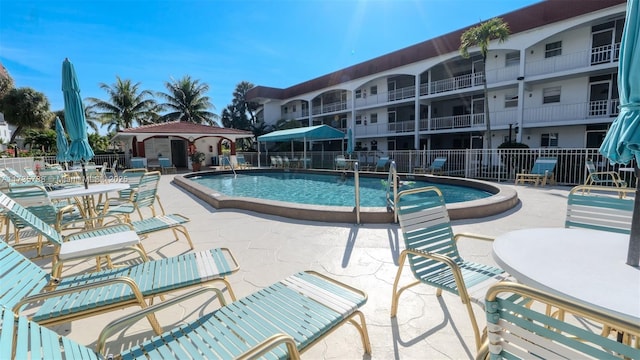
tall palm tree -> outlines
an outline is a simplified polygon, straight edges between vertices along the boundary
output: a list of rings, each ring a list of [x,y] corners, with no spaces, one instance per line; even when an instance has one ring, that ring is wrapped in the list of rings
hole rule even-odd
[[[102,82],[99,87],[108,93],[109,99],[105,100],[90,97],[86,99],[90,104],[85,111],[90,119],[97,119],[103,124],[108,125],[108,131],[114,130],[117,131],[124,128],[132,128],[134,124],[141,125],[152,123],[158,118],[157,112],[159,109],[151,91],[147,90],[140,90],[140,82],[134,84],[128,79],[123,80],[118,76],[116,76],[116,82],[110,86]]]
[[[490,41],[497,39],[499,43],[506,41],[510,33],[509,25],[500,18],[493,18],[467,30],[461,36],[461,42],[459,50],[462,57],[469,58],[469,48],[476,46],[480,48],[480,52],[483,60],[484,88],[484,104],[486,131],[485,136],[487,139],[487,147],[492,150],[491,127],[488,102],[488,92],[486,78],[486,62]]]
[[[156,94],[167,102],[161,104],[162,108],[169,111],[160,118],[164,121],[178,120],[200,124],[215,125],[218,115],[209,111],[209,109],[216,110],[209,97],[204,94],[209,90],[209,86],[205,83],[200,83],[199,80],[192,80],[190,76],[186,75],[183,78],[176,80],[172,78],[170,82],[165,83],[168,93],[160,92]]]
[[[250,102],[246,100],[246,95],[249,90],[254,87],[254,84],[246,81],[242,81],[236,85],[236,87],[233,93],[233,98],[232,102],[233,106],[237,109],[239,113],[244,114],[249,117],[250,124],[256,124],[255,112],[258,108],[259,104],[255,102]]]

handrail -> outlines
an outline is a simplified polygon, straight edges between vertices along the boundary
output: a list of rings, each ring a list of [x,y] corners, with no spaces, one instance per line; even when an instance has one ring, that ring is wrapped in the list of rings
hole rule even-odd
[[[223,156],[223,161],[226,160],[228,164],[230,167],[230,168],[234,174],[234,177],[237,177],[237,174],[232,163],[230,162],[230,158],[228,157]]]
[[[354,185],[355,201],[356,219],[356,223],[359,224],[361,223],[360,218],[360,194],[359,173],[359,165],[357,161],[353,163],[354,173]]]
[[[388,177],[387,184],[386,194],[387,206],[393,209],[394,215],[394,221],[396,222],[398,221],[397,210],[395,203],[397,196],[398,191],[397,176],[397,170],[395,161],[391,160]],[[393,197],[390,199],[390,195],[391,189],[393,192]]]

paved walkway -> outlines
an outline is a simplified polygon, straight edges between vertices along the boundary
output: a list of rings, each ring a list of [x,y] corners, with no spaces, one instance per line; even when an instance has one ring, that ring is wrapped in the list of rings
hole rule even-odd
[[[397,258],[403,247],[397,225],[373,225],[331,224],[293,220],[243,211],[217,210],[198,200],[171,183],[174,175],[163,175],[160,187],[160,197],[167,212],[181,213],[191,219],[188,227],[197,250],[215,247],[228,247],[234,252],[241,266],[240,271],[229,278],[236,294],[241,297],[299,271],[309,269],[320,271],[367,292],[370,298],[363,309],[367,321],[373,352],[371,357],[364,355],[356,330],[350,326],[339,329],[302,356],[307,359],[459,359],[473,358],[476,353],[472,330],[465,310],[458,298],[445,293],[441,298],[435,297],[435,290],[426,286],[415,287],[402,294],[397,318],[391,319],[389,315],[393,280],[397,270]],[[471,232],[495,236],[510,230],[543,226],[563,226],[568,187],[535,188],[527,186],[516,186],[522,204],[506,213],[481,219],[457,221],[453,222],[454,232]],[[136,311],[130,308],[56,327],[58,331],[90,346],[94,346],[102,325],[119,316]],[[182,318],[193,319],[217,306],[217,301],[206,298],[197,298],[183,305],[159,314],[159,320],[165,328],[171,328],[180,322]],[[145,240],[144,245],[152,258],[172,256],[190,250],[185,240],[172,241],[171,232],[163,232]],[[110,353],[118,353],[120,345],[125,348],[152,335],[146,321],[142,321],[110,341]],[[490,243],[463,240],[459,243],[463,257],[477,262],[492,263]],[[69,267],[66,271],[81,270],[93,264],[90,262]],[[484,324],[484,317],[480,308],[476,307],[479,324]]]

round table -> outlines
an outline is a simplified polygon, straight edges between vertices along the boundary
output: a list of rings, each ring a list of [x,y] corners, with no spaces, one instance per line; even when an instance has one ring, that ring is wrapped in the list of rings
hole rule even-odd
[[[85,190],[84,186],[71,187],[58,190],[53,190],[48,192],[50,199],[68,199],[72,198],[76,199],[76,203],[82,208],[80,209],[85,217],[94,217],[98,214],[95,213],[95,205],[96,203],[93,198],[94,195],[98,195],[102,196],[104,194],[128,189],[131,186],[127,183],[108,183],[104,184],[90,184]],[[99,199],[97,203],[101,203]]]
[[[535,228],[509,232],[496,238],[493,244],[493,258],[505,270],[523,284],[567,297],[573,300],[632,321],[640,322],[640,269],[625,264],[630,235],[583,229],[549,228]]]

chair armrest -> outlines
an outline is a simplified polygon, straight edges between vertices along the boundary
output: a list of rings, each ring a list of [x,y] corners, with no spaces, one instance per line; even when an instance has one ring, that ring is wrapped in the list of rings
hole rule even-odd
[[[203,286],[182,295],[176,297],[139,310],[134,313],[117,319],[112,321],[105,326],[101,332],[97,341],[97,352],[101,353],[105,350],[106,340],[115,333],[131,325],[146,316],[168,307],[202,294],[209,291],[213,291],[218,299],[221,306],[227,305],[221,290],[211,286]]]
[[[478,234],[468,233],[460,233],[454,235],[454,242],[457,242],[459,238],[464,238],[462,237],[480,240],[488,241],[492,241],[496,240],[492,237],[487,236]]]

